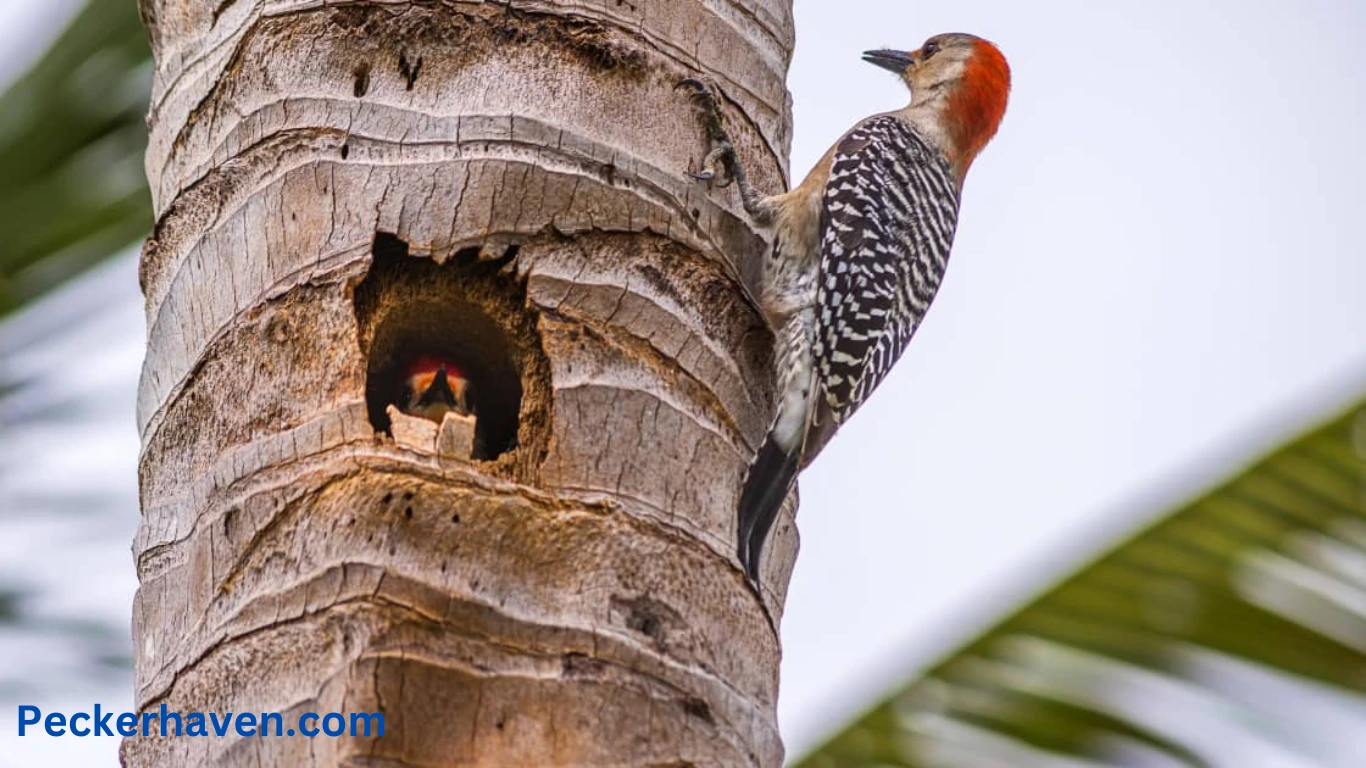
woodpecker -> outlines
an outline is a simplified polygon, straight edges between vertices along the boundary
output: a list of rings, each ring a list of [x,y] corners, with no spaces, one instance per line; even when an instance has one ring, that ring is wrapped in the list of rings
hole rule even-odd
[[[416,359],[407,369],[399,405],[400,410],[409,415],[427,419],[440,425],[448,411],[467,416],[474,415],[473,387],[454,364],[434,357],[424,356]]]
[[[709,86],[694,78],[682,81],[702,110],[712,147],[695,177],[724,186],[735,183],[748,216],[772,233],[772,248],[764,262],[759,305],[775,332],[779,404],[770,431],[749,468],[738,508],[737,557],[757,589],[762,546],[801,468],[806,466],[879,385],[903,352],[930,305],[943,277],[955,232],[960,192],[969,167],[997,130],[1006,108],[1011,79],[1008,63],[996,45],[972,35],[957,33],[932,36],[916,51],[876,50],[863,53],[863,60],[896,73],[912,93],[908,107],[863,119],[842,136],[796,189],[773,197],[762,197],[750,185],[722,123],[717,101]]]

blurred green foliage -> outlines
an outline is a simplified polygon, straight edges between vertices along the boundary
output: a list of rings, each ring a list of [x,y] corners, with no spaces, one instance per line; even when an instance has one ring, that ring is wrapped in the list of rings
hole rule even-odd
[[[146,142],[145,116],[150,92],[152,55],[133,0],[90,0],[38,62],[0,96],[0,260],[0,315],[4,315],[144,237],[152,228],[151,205],[142,163]]]
[[[803,768],[865,768],[876,766],[1042,765],[1051,752],[1096,762],[1046,762],[1050,765],[1186,765],[1231,764],[1199,754],[1211,746],[1194,733],[1222,734],[1227,749],[1262,739],[1304,760],[1298,765],[1338,765],[1344,747],[1309,727],[1338,715],[1361,726],[1366,699],[1340,693],[1366,693],[1366,405],[1364,401],[1348,414],[1281,448],[1232,480],[1138,534],[910,682],[797,764]],[[1338,702],[1294,725],[1296,706],[1273,692],[1292,689],[1308,700]],[[1130,759],[1116,760],[1117,744]],[[1186,719],[1202,728],[1183,729]]]

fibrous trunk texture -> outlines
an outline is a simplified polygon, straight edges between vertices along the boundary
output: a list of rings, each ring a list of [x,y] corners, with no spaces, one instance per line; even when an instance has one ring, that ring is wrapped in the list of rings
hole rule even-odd
[[[306,0],[141,0],[157,60],[147,164],[158,222],[141,262],[150,335],[140,394],[142,524],[136,538],[136,705],[143,710],[269,712],[384,712],[385,736],[133,738],[123,744],[127,765],[779,766],[783,756],[775,718],[779,651],[776,628],[797,543],[789,512],[769,546],[762,599],[747,586],[734,555],[735,501],[746,464],[771,415],[771,337],[742,288],[765,249],[730,190],[711,190],[687,177],[708,148],[679,78],[698,75],[718,85],[730,130],[761,189],[782,189],[790,119],[784,76],[793,41],[789,0],[580,0],[576,2],[358,2]],[[421,432],[390,411],[403,358],[430,349],[461,360],[481,397],[474,437]]]

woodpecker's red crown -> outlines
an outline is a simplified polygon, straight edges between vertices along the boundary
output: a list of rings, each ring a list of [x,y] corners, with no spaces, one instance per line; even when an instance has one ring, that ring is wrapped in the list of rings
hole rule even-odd
[[[448,377],[452,379],[464,379],[463,374],[457,366],[450,361],[431,356],[424,355],[416,359],[408,366],[404,378],[418,393],[426,391],[432,384],[439,370],[444,369]]]

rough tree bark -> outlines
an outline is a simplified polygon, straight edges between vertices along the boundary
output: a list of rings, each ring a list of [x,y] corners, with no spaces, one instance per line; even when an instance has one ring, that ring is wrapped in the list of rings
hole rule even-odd
[[[285,713],[383,711],[384,738],[131,738],[122,745],[125,765],[486,765],[779,766],[783,754],[776,724],[778,622],[797,543],[789,509],[767,555],[762,601],[747,585],[734,555],[734,507],[743,472],[771,412],[771,337],[742,288],[763,249],[731,190],[711,190],[688,179],[706,150],[701,126],[677,80],[699,75],[719,84],[730,129],[761,190],[778,191],[786,174],[790,108],[784,80],[793,41],[790,0],[551,0],[503,2],[316,0],[140,0],[157,59],[147,164],[158,222],[141,260],[150,334],[139,397],[142,521],[134,546],[140,585],[134,609],[137,707],[148,710]],[[385,411],[401,357],[431,346],[463,359],[480,389],[480,454],[470,459]]]

